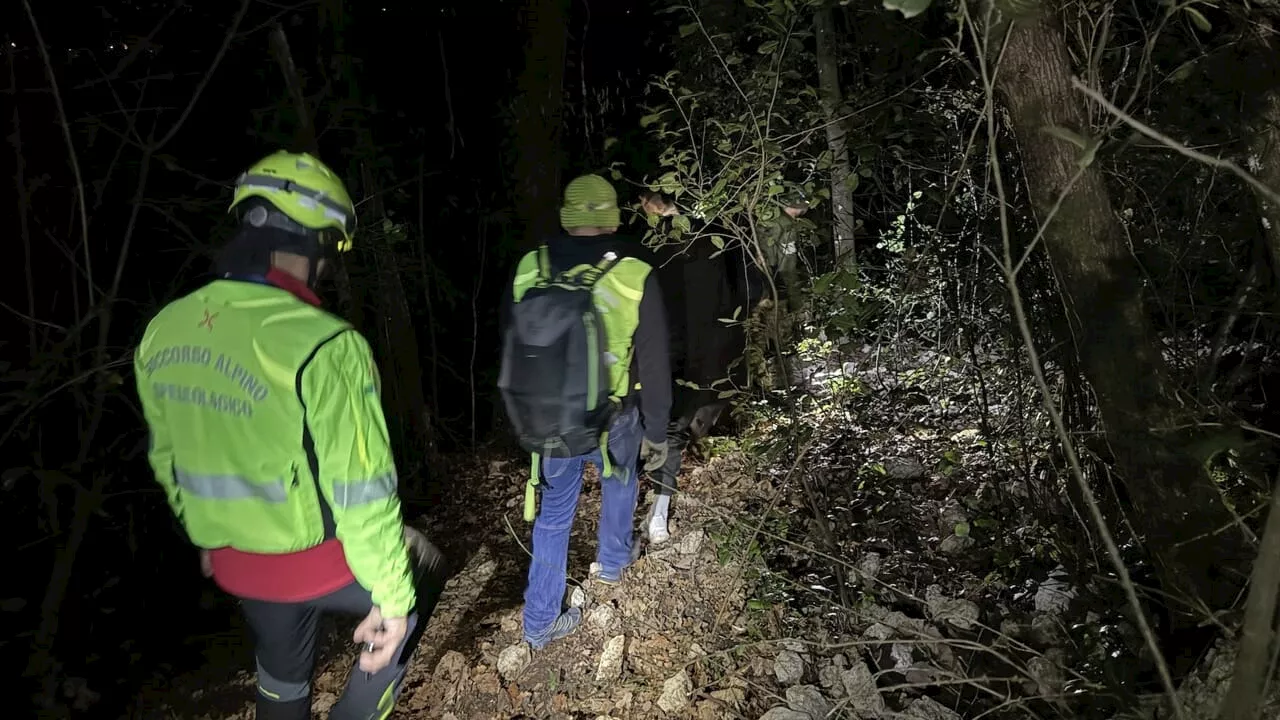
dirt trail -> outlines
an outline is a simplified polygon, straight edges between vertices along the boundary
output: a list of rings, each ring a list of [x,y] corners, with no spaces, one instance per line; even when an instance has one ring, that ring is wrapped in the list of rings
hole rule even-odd
[[[748,695],[759,696],[764,689],[730,671],[729,651],[746,631],[740,621],[747,600],[743,566],[729,559],[732,551],[709,535],[718,518],[740,506],[754,480],[727,459],[687,469],[672,509],[672,539],[660,546],[648,547],[618,588],[586,581],[594,550],[599,504],[598,486],[589,472],[571,542],[570,582],[588,617],[579,633],[532,654],[520,640],[520,607],[528,556],[523,546],[529,530],[520,517],[521,484],[526,470],[520,462],[485,461],[455,480],[467,486],[445,506],[413,522],[447,553],[455,569],[410,669],[394,718],[738,717]],[[245,670],[228,679],[211,654],[208,667],[177,680],[147,708],[147,717],[251,718],[252,676]],[[343,641],[354,622],[329,623],[316,679],[315,709],[323,718],[341,691],[354,654]],[[225,636],[236,658],[245,656],[244,641]],[[757,669],[772,675],[771,666]]]

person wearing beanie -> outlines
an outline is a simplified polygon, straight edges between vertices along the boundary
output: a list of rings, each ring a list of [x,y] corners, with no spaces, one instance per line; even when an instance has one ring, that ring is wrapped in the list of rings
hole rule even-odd
[[[503,352],[499,383],[509,419],[521,445],[533,455],[526,493],[525,519],[533,522],[532,557],[524,599],[523,638],[536,650],[575,631],[583,619],[578,608],[561,609],[566,587],[569,539],[587,461],[599,468],[602,502],[596,558],[591,574],[597,582],[617,585],[639,549],[632,529],[638,494],[638,464],[651,471],[664,465],[667,453],[666,429],[672,400],[666,316],[653,258],[636,238],[618,236],[620,214],[615,188],[599,175],[577,176],[565,189],[559,214],[564,233],[549,238],[520,260],[502,306]]]

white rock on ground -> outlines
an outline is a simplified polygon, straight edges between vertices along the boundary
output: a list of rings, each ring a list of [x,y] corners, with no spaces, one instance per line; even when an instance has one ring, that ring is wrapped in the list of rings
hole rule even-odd
[[[945,621],[962,630],[968,630],[978,621],[980,613],[979,606],[974,602],[962,599],[948,597],[943,594],[941,586],[935,584],[929,586],[926,590],[925,599],[930,614],[935,621]]]
[[[784,650],[777,655],[774,662],[774,673],[779,683],[785,686],[796,684],[803,678],[805,667],[804,661],[797,652],[789,650]]]
[[[873,552],[867,552],[862,555],[858,563],[858,573],[863,582],[864,587],[870,589],[875,586],[875,580],[881,568],[882,560],[880,554]]]
[[[844,693],[841,677],[843,669],[835,664],[827,664],[820,668],[818,672],[818,677],[819,683],[825,691],[831,694],[835,697],[842,697]]]
[[[1059,565],[1037,589],[1034,599],[1034,605],[1037,612],[1058,614],[1066,610],[1070,602],[1075,596],[1075,590],[1064,580],[1067,576],[1065,571]]]
[[[600,658],[596,675],[596,681],[602,683],[614,681],[621,675],[625,648],[625,635],[618,635],[609,639],[605,644]]]
[[[795,711],[785,707],[776,707],[766,712],[758,720],[815,720],[809,714]]]
[[[615,617],[615,611],[611,605],[603,604],[592,609],[588,614],[587,619],[590,624],[598,629],[605,630],[611,626]]]
[[[792,710],[806,714],[814,719],[825,719],[832,709],[832,704],[817,688],[811,685],[800,685],[791,687],[786,690],[786,697],[788,705]]]
[[[956,527],[961,524],[967,524],[969,520],[967,513],[958,505],[949,505],[942,510],[938,521],[938,526],[941,533],[947,535],[957,532]]]
[[[1033,617],[1030,627],[1029,639],[1034,643],[1044,646],[1054,645],[1064,636],[1062,625],[1054,614],[1042,613]]]
[[[692,683],[687,673],[683,670],[664,681],[662,692],[657,702],[658,707],[668,714],[676,713],[688,705],[688,697],[692,690]]]
[[[760,720],[813,720],[813,716],[808,714],[808,712],[797,712],[789,707],[774,707],[773,709],[760,716]]]
[[[706,536],[702,530],[694,530],[686,535],[681,541],[679,545],[679,553],[686,555],[696,555],[700,550]]]
[[[901,717],[913,720],[961,720],[961,716],[955,712],[932,699],[927,697],[921,697],[914,701],[906,709]]]
[[[894,668],[897,670],[904,670],[912,666],[914,662],[914,651],[912,646],[902,643],[893,643],[890,649],[890,656],[894,662]]]
[[[719,701],[736,710],[742,707],[746,700],[746,695],[743,689],[735,687],[712,691],[710,694],[712,698]]]
[[[855,660],[849,668],[841,673],[841,680],[845,694],[849,697],[848,705],[854,712],[866,715],[873,715],[883,712],[885,708],[884,700],[880,694],[872,674],[866,663],[860,660]]]
[[[793,638],[783,638],[778,643],[786,650],[798,653],[803,656],[808,654],[809,650],[807,643],[805,641]]]
[[[953,534],[945,538],[939,545],[939,551],[947,555],[958,555],[968,550],[974,543],[973,537],[967,535],[963,536],[959,536]]]
[[[1062,669],[1065,664],[1063,651],[1058,648],[1051,648],[1042,655],[1030,658],[1027,663],[1028,674],[1035,680],[1038,693],[1045,696],[1056,695],[1061,691],[1064,679]]]
[[[531,648],[527,643],[521,642],[504,649],[500,652],[497,663],[497,669],[500,677],[505,680],[510,681],[517,677],[530,663],[532,659]]]

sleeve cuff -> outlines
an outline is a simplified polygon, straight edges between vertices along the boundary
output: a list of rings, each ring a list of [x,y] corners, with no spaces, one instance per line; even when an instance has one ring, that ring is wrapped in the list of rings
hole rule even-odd
[[[415,595],[411,588],[407,593],[397,593],[393,598],[382,603],[375,602],[379,607],[382,616],[387,618],[406,617],[413,608],[415,604]]]

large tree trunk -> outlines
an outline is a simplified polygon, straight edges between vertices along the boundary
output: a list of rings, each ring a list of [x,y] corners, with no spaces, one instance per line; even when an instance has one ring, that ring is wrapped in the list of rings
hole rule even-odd
[[[1144,310],[1139,274],[1113,212],[1101,170],[1090,166],[1075,183],[1043,238],[1067,303],[1068,322],[1083,370],[1095,392],[1107,439],[1134,511],[1128,514],[1155,561],[1165,591],[1186,599],[1197,598],[1213,609],[1231,606],[1239,586],[1242,555],[1238,533],[1219,531],[1233,520],[1200,465],[1178,449],[1168,430],[1184,421],[1167,385],[1167,370]],[[1059,16],[1051,11],[1040,17],[1016,20],[1009,28],[1008,42],[997,80],[1019,145],[1022,167],[1038,219],[1042,221],[1078,171],[1079,149],[1044,130],[1053,125],[1087,137],[1090,133],[1082,97],[1070,87],[1072,70]],[[993,48],[1000,47],[999,33],[993,33]]]
[[[831,7],[823,6],[815,12],[816,54],[821,103],[826,117],[826,133],[831,159],[830,183],[832,216],[832,234],[837,263],[852,263],[854,259],[854,222],[850,181],[852,174],[847,148],[847,135],[844,121],[841,117],[843,105],[843,95],[840,82],[838,61],[835,46],[836,38],[834,13]]]
[[[526,245],[531,246],[558,228],[557,212],[562,164],[561,142],[564,68],[569,14],[566,0],[527,0],[524,15],[528,35],[524,67],[519,80],[520,96],[516,104],[515,127],[518,148],[515,167],[516,207],[519,220],[524,223]]]

